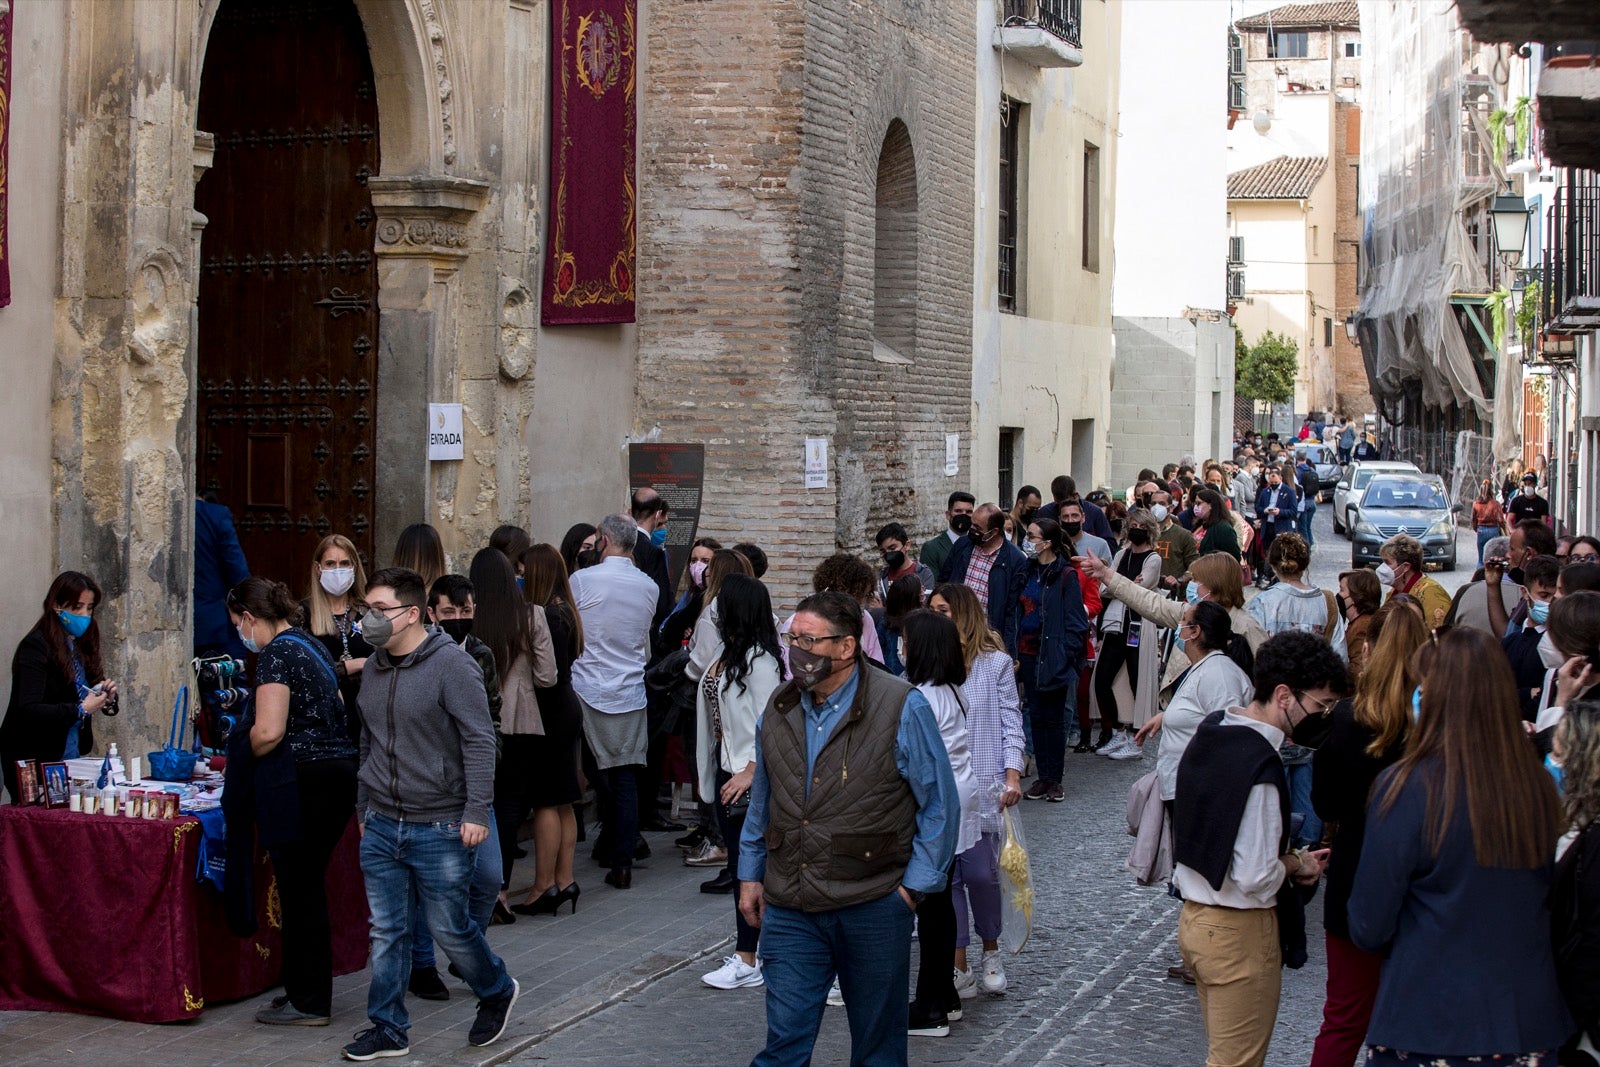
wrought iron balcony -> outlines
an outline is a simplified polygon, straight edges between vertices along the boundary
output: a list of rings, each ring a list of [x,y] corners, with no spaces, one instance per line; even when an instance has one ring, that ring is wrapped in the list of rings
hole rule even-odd
[[[1009,55],[1013,55],[1036,67],[1073,67],[1081,65],[1082,0],[1004,0],[1001,23],[995,31],[994,47]]]
[[[1564,186],[1556,190],[1549,213],[1549,233],[1543,261],[1542,314],[1546,331],[1552,333],[1570,333],[1600,329],[1600,176],[1588,171],[1571,171]]]

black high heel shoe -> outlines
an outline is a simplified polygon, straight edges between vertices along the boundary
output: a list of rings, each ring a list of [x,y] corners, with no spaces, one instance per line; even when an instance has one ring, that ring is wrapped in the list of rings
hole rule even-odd
[[[518,914],[527,916],[554,915],[563,901],[560,891],[552,885],[533,901],[510,905],[510,910]]]
[[[504,901],[497,899],[494,906],[491,918],[491,925],[507,925],[514,924],[516,920],[515,916],[508,910],[508,906]]]
[[[557,913],[561,904],[570,901],[572,905],[571,913],[575,915],[577,901],[581,891],[579,885],[574,881],[560,891],[558,901],[556,905]]]

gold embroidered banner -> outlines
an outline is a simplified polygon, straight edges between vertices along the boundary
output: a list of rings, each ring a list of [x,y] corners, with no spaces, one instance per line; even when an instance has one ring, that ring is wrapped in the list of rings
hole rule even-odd
[[[551,186],[547,252],[542,293],[542,320],[545,325],[620,323],[635,321],[636,192],[635,0],[551,0],[552,58]]]

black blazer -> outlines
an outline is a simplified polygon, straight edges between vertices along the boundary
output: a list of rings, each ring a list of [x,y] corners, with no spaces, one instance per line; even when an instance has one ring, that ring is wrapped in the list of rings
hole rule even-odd
[[[1311,799],[1316,815],[1334,829],[1328,866],[1324,916],[1327,932],[1349,941],[1348,906],[1365,835],[1368,802],[1376,776],[1398,759],[1405,749],[1403,735],[1380,756],[1374,757],[1365,750],[1375,735],[1354,719],[1352,701],[1344,700],[1332,711],[1330,733],[1314,754]]]
[[[637,568],[655,581],[658,587],[658,603],[652,622],[652,634],[657,633],[673,607],[673,601],[667,557],[664,549],[654,545],[643,531],[639,531],[633,551],[633,558]]]
[[[1579,1027],[1593,1041],[1600,1028],[1600,823],[1591,822],[1571,844],[1558,863],[1552,898],[1553,943],[1560,986],[1568,1008]]]
[[[60,761],[65,751],[68,731],[77,723],[79,702],[75,680],[61,671],[50,659],[49,646],[44,634],[37,628],[28,633],[19,644],[12,662],[12,688],[4,720],[0,724],[0,758],[3,762],[5,788],[15,803],[18,798],[14,763],[19,760]],[[79,752],[87,754],[93,749],[94,742],[91,719],[79,727]]]

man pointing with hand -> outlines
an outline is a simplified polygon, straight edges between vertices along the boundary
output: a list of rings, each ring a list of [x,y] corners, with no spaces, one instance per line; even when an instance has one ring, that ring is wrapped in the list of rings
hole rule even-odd
[[[475,1047],[490,1044],[502,1034],[519,989],[468,914],[468,888],[474,872],[475,850],[487,837],[494,784],[495,742],[482,672],[475,660],[443,631],[425,624],[426,592],[421,576],[402,567],[378,571],[368,584],[361,634],[377,651],[367,659],[359,701],[362,725],[356,807],[362,830],[360,854],[371,914],[371,975],[367,1012],[372,1025],[342,1050],[345,1058],[358,1061],[407,1055],[409,1022],[404,1000],[411,968],[412,907],[421,907],[432,934],[480,1001],[468,1040]]]

